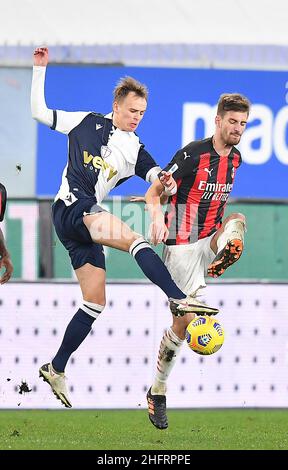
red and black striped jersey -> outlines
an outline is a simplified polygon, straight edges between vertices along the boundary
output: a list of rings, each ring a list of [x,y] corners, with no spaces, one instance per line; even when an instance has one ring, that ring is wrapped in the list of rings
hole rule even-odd
[[[213,234],[221,225],[225,207],[232,188],[236,171],[242,161],[240,152],[233,146],[228,156],[220,156],[213,147],[212,138],[199,141],[193,141],[176,153],[172,160],[163,170],[171,171],[178,187],[177,193],[169,199],[169,204],[165,216],[165,221],[169,231],[169,237],[166,244],[171,245],[189,244]]]

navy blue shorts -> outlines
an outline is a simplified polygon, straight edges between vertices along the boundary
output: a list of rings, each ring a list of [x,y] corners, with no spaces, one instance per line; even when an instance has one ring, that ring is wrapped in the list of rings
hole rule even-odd
[[[102,245],[92,241],[89,231],[83,222],[83,212],[102,212],[105,210],[98,206],[95,198],[80,198],[68,207],[61,199],[57,200],[52,206],[52,217],[56,232],[61,242],[67,250],[69,254],[73,268],[77,269],[87,263],[105,270],[105,258]]]

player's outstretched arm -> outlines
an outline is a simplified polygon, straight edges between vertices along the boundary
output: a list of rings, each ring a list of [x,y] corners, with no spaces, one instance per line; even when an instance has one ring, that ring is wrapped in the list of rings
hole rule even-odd
[[[46,67],[49,61],[48,52],[48,48],[43,47],[39,47],[34,50],[33,57],[33,71],[31,91],[31,109],[32,117],[38,121],[50,127],[53,125],[53,110],[49,109],[46,104],[44,89],[45,85],[45,79]]]
[[[69,112],[49,109],[46,104],[45,95],[45,80],[46,68],[49,62],[49,52],[47,47],[39,47],[34,50],[33,57],[33,71],[31,93],[31,107],[32,117],[38,121],[62,133],[67,134],[85,118],[89,112]]]

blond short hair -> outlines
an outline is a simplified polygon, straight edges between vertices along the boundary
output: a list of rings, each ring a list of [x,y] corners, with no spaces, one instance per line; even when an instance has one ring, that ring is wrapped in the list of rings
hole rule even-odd
[[[128,76],[125,77],[120,79],[113,91],[114,102],[119,102],[123,100],[130,92],[133,92],[138,96],[147,100],[148,98],[148,90],[146,86],[133,78]]]

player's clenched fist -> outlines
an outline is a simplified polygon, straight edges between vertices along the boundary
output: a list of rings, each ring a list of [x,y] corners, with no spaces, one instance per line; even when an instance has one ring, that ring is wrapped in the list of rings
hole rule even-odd
[[[47,65],[49,61],[48,52],[48,48],[44,47],[39,47],[34,50],[34,58],[33,62],[35,66],[47,66]]]

